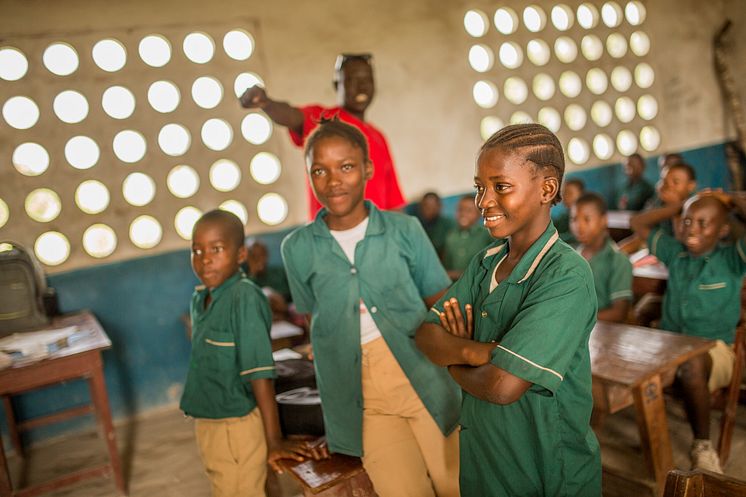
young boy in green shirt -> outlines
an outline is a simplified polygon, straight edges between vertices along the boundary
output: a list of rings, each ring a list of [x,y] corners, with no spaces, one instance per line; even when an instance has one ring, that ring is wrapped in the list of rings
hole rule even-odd
[[[558,139],[546,128],[537,124],[508,125],[491,136],[480,149],[475,172],[476,200],[486,226],[496,241],[473,259],[464,274],[435,305],[416,335],[417,346],[436,364],[447,367],[451,375],[462,388],[464,398],[461,417],[461,491],[463,496],[504,497],[515,496],[598,497],[601,493],[601,466],[598,442],[590,427],[592,405],[589,336],[596,321],[596,300],[590,268],[580,255],[560,239],[550,219],[550,206],[557,201],[564,168],[564,155]]]
[[[642,156],[638,153],[634,153],[628,157],[624,165],[624,170],[627,180],[623,188],[616,196],[616,208],[620,210],[626,210],[637,211],[642,210],[646,203],[655,194],[655,189],[643,176],[645,168],[645,162]]]
[[[614,322],[626,322],[632,297],[632,265],[627,256],[618,250],[616,243],[609,237],[607,226],[607,208],[605,200],[598,194],[589,192],[579,198],[571,210],[571,228],[580,245],[575,248],[589,263],[593,274],[595,290],[598,303],[597,319]]]
[[[646,240],[651,253],[667,266],[669,273],[660,327],[665,330],[716,340],[716,345],[706,357],[701,355],[683,364],[677,371],[676,381],[681,390],[687,415],[694,437],[690,455],[693,467],[723,473],[718,456],[710,441],[710,391],[729,385],[735,358],[732,347],[736,327],[741,315],[741,290],[743,277],[746,272],[746,241],[743,237],[730,245],[721,245],[720,241],[729,233],[728,216],[731,205],[744,212],[743,200],[730,197],[720,192],[702,192],[683,203],[667,203],[664,207],[650,210],[632,217],[631,226],[637,236]],[[681,213],[681,219],[677,238],[666,233],[658,224],[665,219],[671,219]]]
[[[211,484],[213,497],[264,497],[267,462],[277,471],[282,472],[278,462],[282,457],[303,460],[302,455],[316,456],[314,452],[301,444],[284,441],[281,435],[272,379],[276,376],[269,337],[271,314],[266,298],[258,287],[249,280],[239,268],[246,258],[246,248],[243,242],[243,224],[234,214],[220,210],[213,210],[203,215],[194,226],[192,237],[192,268],[203,285],[195,289],[190,308],[192,327],[192,349],[187,377],[180,405],[185,414],[195,419],[195,431],[201,457]]]
[[[561,187],[562,209],[557,215],[552,217],[552,221],[556,228],[561,239],[567,243],[573,245],[577,242],[570,228],[570,211],[577,200],[585,191],[585,185],[582,179],[576,178],[572,178],[564,180]]]
[[[442,208],[442,202],[440,196],[436,193],[431,191],[425,193],[420,201],[417,205],[416,216],[420,221],[428,237],[431,241],[439,257],[444,257],[446,239],[447,235],[454,225],[453,219],[444,217],[441,212]]]
[[[493,241],[488,231],[478,222],[479,212],[474,203],[473,195],[465,195],[459,200],[456,213],[456,224],[448,233],[445,240],[444,257],[444,266],[453,281],[459,278],[473,256]]]

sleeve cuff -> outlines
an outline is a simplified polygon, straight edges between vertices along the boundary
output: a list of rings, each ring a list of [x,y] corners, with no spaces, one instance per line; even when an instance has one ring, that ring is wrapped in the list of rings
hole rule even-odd
[[[253,368],[246,370],[240,372],[240,376],[243,380],[247,381],[259,379],[271,379],[277,377],[276,369],[274,365],[270,366],[262,366]]]
[[[498,345],[492,352],[492,364],[524,380],[541,386],[554,393],[563,381],[563,375],[556,371],[550,368],[537,363],[507,348],[502,345]]]

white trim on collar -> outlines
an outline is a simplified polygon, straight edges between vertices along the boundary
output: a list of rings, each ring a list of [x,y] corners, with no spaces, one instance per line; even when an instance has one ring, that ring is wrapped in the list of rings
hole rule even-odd
[[[519,284],[527,280],[533,273],[543,257],[549,250],[553,245],[559,238],[557,231],[551,236],[537,256],[536,256],[524,277],[517,282]]]

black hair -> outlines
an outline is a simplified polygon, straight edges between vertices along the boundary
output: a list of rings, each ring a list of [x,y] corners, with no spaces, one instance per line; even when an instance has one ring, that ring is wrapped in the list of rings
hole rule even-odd
[[[339,120],[338,115],[330,119],[322,118],[313,132],[308,138],[305,146],[304,155],[307,160],[310,158],[314,146],[321,140],[332,137],[338,137],[347,141],[355,147],[360,148],[362,152],[364,163],[370,163],[368,143],[366,138],[360,130],[356,127]]]
[[[565,166],[563,149],[556,135],[543,125],[532,123],[510,125],[503,127],[487,139],[480,149],[479,154],[480,156],[487,151],[496,148],[502,148],[509,151],[514,151],[526,149],[524,153],[527,160],[531,162],[536,168],[551,168],[557,177],[558,185],[562,182]],[[553,205],[561,201],[561,195],[559,189],[552,201]]]
[[[581,205],[585,204],[594,205],[598,211],[601,215],[605,215],[608,210],[607,204],[605,200],[602,196],[597,193],[593,192],[586,192],[578,198],[575,205],[577,209]]]
[[[580,189],[581,193],[585,191],[585,184],[583,180],[579,178],[567,178],[565,182],[565,187],[572,185],[576,186]]]
[[[238,248],[242,247],[244,243],[244,227],[242,222],[234,213],[220,209],[214,209],[202,215],[194,225],[193,234],[199,225],[207,222],[212,223],[219,224],[223,230],[228,239],[235,243]]]
[[[677,169],[684,171],[689,177],[690,181],[696,181],[696,172],[692,166],[683,162],[679,162],[670,165],[665,168],[669,171]]]
[[[334,81],[338,81],[340,72],[341,72],[346,64],[352,61],[360,61],[365,63],[371,66],[371,61],[373,56],[369,53],[365,53],[353,54],[344,53],[338,55],[335,64]]]
[[[441,197],[435,192],[433,191],[429,191],[422,195],[422,200],[424,200],[428,198],[431,198],[435,200],[439,203],[441,203]]]
[[[636,159],[640,161],[643,165],[644,167],[645,163],[645,160],[641,154],[639,153],[634,153],[630,155],[629,154],[628,159]]]

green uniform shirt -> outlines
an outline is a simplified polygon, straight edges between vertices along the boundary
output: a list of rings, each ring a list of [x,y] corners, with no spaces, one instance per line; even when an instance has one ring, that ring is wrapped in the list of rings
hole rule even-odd
[[[272,378],[276,376],[269,335],[271,323],[271,313],[266,297],[242,272],[238,272],[210,293],[204,286],[197,287],[192,298],[190,310],[192,325],[192,348],[188,373],[180,405],[185,414],[196,417],[216,419],[245,416],[257,406],[251,387],[250,380],[265,378]],[[205,310],[204,302],[209,292],[213,299]]]
[[[435,220],[429,221],[420,220],[427,235],[439,256],[443,255],[445,248],[446,237],[451,228],[454,226],[455,222],[451,219],[440,216],[438,216]]]
[[[736,327],[740,317],[742,280],[746,270],[746,242],[742,238],[731,245],[719,246],[709,254],[697,257],[691,255],[683,244],[660,229],[655,229],[649,234],[648,245],[651,253],[667,266],[669,274],[663,305],[661,329],[712,339],[720,339],[729,344],[733,342]]]
[[[466,229],[462,229],[457,225],[448,232],[445,242],[444,265],[447,270],[456,270],[463,271],[468,265],[472,257],[483,249],[493,241],[489,231],[479,224],[475,224]]]
[[[357,244],[353,265],[330,232],[324,220],[326,209],[322,209],[312,223],[296,230],[284,239],[281,249],[293,298],[299,312],[311,314],[311,335],[318,386],[321,396],[327,440],[332,451],[358,456],[362,455],[362,408],[360,324],[359,307],[362,299],[391,351],[429,412],[444,434],[451,433],[458,421],[461,391],[445,369],[432,364],[414,345],[414,333],[427,313],[423,297],[433,295],[450,285],[450,280],[442,267],[432,246],[417,219],[400,213],[381,211],[366,200],[370,220],[364,239]]]
[[[655,190],[653,186],[642,177],[640,180],[634,183],[627,182],[625,186],[617,196],[616,201],[616,208],[620,210],[627,210],[638,211],[642,209],[650,198],[655,194]]]
[[[533,384],[519,400],[509,405],[494,404],[463,393],[460,440],[460,486],[463,497],[534,496],[600,497],[601,493],[601,466],[598,442],[589,425],[592,408],[591,375],[588,339],[596,320],[596,300],[590,268],[583,258],[559,238],[551,222],[544,233],[530,248],[510,274],[490,294],[489,289],[496,265],[509,252],[509,243],[497,241],[473,260],[464,274],[435,306],[427,318],[427,322],[438,323],[443,300],[456,296],[461,306],[471,302],[474,310],[474,338],[480,342],[499,342],[492,355],[492,364]]]
[[[593,275],[596,295],[599,309],[605,309],[611,307],[613,302],[621,299],[632,300],[632,265],[627,256],[620,252],[615,242],[609,238],[607,238],[602,249],[592,256],[589,262]],[[584,246],[579,246],[576,250],[581,253]]]
[[[264,272],[258,275],[249,275],[249,278],[261,288],[266,287],[270,287],[285,298],[287,301],[291,297],[286,275],[283,267],[271,266],[267,266]]]

